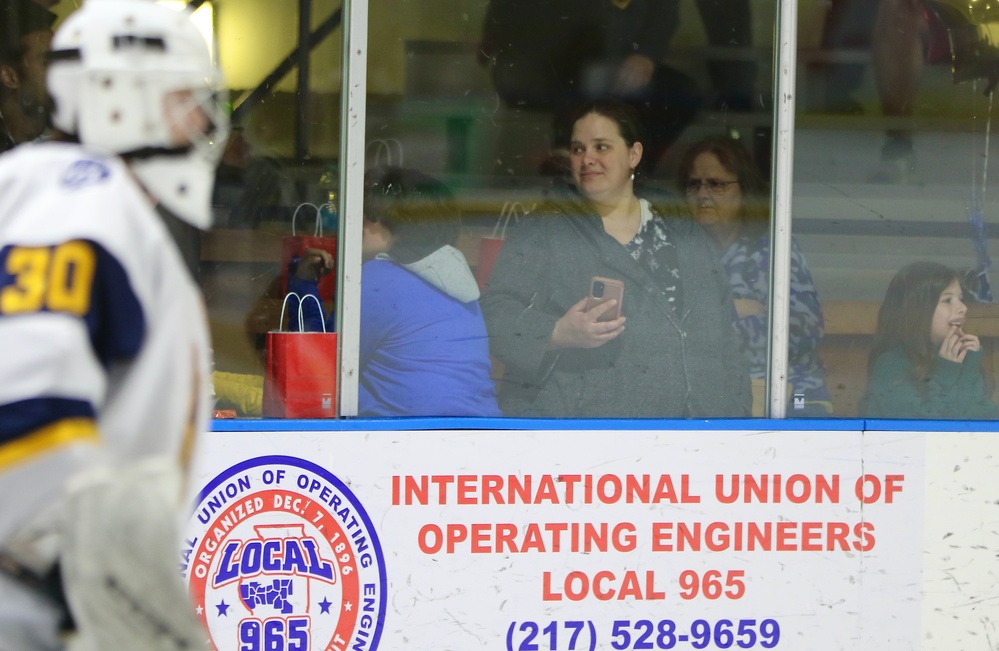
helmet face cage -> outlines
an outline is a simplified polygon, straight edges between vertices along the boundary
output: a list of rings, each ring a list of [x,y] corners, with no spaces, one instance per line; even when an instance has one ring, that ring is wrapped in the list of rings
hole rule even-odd
[[[219,82],[212,80],[205,80],[200,87],[191,88],[188,81],[181,79],[176,83],[163,85],[163,89],[150,95],[161,96],[163,120],[159,123],[165,131],[160,135],[164,139],[162,146],[169,149],[190,147],[199,152],[205,159],[216,162],[220,159],[229,135],[229,121],[227,109],[227,94],[219,89]]]
[[[82,8],[70,15],[54,36],[47,84],[55,105],[52,123],[63,132],[77,137],[82,142],[129,158],[134,155],[146,159],[162,156],[174,159],[176,172],[170,176],[187,176],[184,180],[173,179],[165,190],[161,179],[140,177],[147,189],[179,216],[202,226],[210,213],[207,199],[189,194],[190,188],[206,185],[193,174],[211,173],[224,151],[229,129],[221,74],[212,61],[207,43],[184,11],[176,11],[156,4],[151,0],[87,0]],[[185,160],[200,163],[185,172]],[[178,204],[198,202],[178,210]],[[157,174],[163,174],[163,165],[156,165]],[[163,192],[186,196],[163,196]],[[190,215],[192,210],[199,212],[197,218]]]

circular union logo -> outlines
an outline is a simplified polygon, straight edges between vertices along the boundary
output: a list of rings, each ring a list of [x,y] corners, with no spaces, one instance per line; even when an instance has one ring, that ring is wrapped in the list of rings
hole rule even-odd
[[[386,601],[386,580],[382,550],[368,515],[353,494],[337,477],[307,460],[284,456],[267,456],[247,460],[224,471],[201,490],[185,532],[180,564],[199,616],[210,635],[213,647],[220,651],[336,651],[377,649],[382,628]]]

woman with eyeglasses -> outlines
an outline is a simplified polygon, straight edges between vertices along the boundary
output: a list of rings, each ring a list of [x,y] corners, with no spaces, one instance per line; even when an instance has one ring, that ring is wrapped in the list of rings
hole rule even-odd
[[[719,253],[722,266],[730,282],[735,305],[734,325],[749,361],[754,385],[754,415],[762,415],[762,396],[766,373],[768,339],[770,244],[769,221],[769,194],[767,186],[745,147],[736,140],[723,136],[703,140],[691,145],[681,161],[678,173],[679,187],[685,194],[690,214],[711,236]],[[789,389],[798,400],[791,402],[788,413],[792,416],[822,416],[831,414],[831,404],[825,384],[825,372],[817,350],[823,334],[823,319],[821,307],[806,261],[796,243],[792,239],[789,341]]]
[[[634,172],[643,155],[641,123],[634,108],[613,99],[592,100],[577,108],[571,119],[570,163],[573,187],[514,227],[499,254],[481,302],[488,329],[492,354],[506,366],[499,396],[504,415],[558,417],[735,417],[748,415],[751,399],[747,368],[730,325],[731,296],[706,234],[683,217],[667,218],[634,192]],[[587,299],[594,278],[605,285],[624,284],[621,300],[593,306]]]

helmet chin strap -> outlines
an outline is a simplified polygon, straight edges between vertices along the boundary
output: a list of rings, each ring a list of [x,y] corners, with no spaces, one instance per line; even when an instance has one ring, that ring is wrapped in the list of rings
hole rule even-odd
[[[126,152],[119,154],[120,157],[127,161],[132,160],[142,160],[160,156],[183,156],[189,153],[193,148],[190,144],[189,146],[168,148],[164,147],[145,147]]]

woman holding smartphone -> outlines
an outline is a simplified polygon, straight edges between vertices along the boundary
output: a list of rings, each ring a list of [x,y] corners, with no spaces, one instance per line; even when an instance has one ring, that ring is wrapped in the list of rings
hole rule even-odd
[[[574,186],[513,230],[500,253],[481,302],[488,329],[492,354],[506,366],[500,389],[500,405],[505,415],[567,417],[735,417],[749,415],[750,399],[748,372],[731,330],[733,305],[726,282],[705,232],[687,219],[665,216],[634,192],[634,172],[643,155],[640,120],[632,107],[615,100],[603,99],[585,102],[573,113],[570,164]],[[619,281],[624,285],[619,300],[593,301],[589,295],[594,277]],[[620,307],[621,317],[605,318]]]

